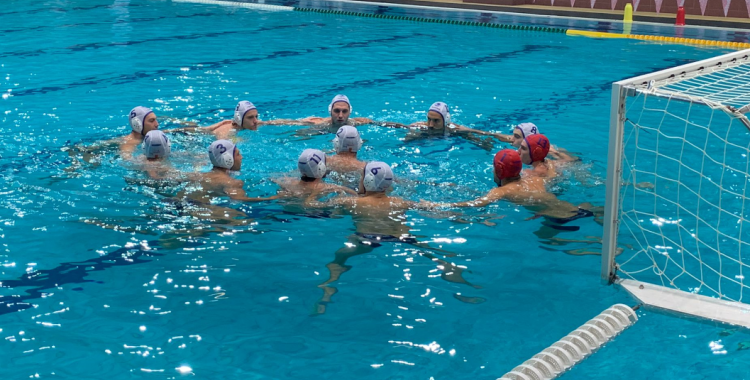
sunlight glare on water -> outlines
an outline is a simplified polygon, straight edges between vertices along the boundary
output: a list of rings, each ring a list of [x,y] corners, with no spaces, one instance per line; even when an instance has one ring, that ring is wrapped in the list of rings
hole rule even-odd
[[[513,125],[531,120],[558,145],[580,156],[581,162],[565,171],[548,189],[568,203],[603,205],[610,90],[612,81],[716,55],[723,50],[635,42],[571,38],[563,35],[311,13],[266,11],[212,5],[132,0],[9,2],[0,13],[4,41],[0,49],[2,204],[0,211],[0,352],[7,360],[0,372],[3,378],[109,378],[198,376],[202,378],[497,378],[614,303],[634,303],[625,294],[599,284],[601,226],[590,217],[570,222],[578,231],[551,230],[527,208],[503,202],[472,210],[391,213],[372,228],[389,233],[357,241],[358,219],[337,210],[306,210],[293,202],[242,203],[217,194],[200,203],[176,195],[201,193],[206,185],[191,180],[190,174],[211,169],[206,149],[215,137],[198,133],[171,133],[170,167],[183,173],[162,181],[150,179],[139,148],[132,161],[124,159],[111,139],[128,134],[127,115],[137,104],[153,108],[163,131],[191,121],[204,127],[230,118],[238,100],[250,100],[257,106],[261,121],[326,115],[329,100],[339,92],[350,96],[354,116],[406,124],[425,120],[428,107],[437,100],[449,104],[453,122],[485,131],[508,132]],[[747,333],[645,312],[642,321],[569,374],[568,378],[629,377],[679,378],[741,378],[746,375]],[[406,130],[367,124],[358,128],[364,140],[360,158],[390,164],[397,179],[392,194],[413,201],[465,201],[482,196],[493,187],[491,157],[507,145],[487,139],[434,138],[408,141]],[[249,198],[271,196],[279,189],[273,179],[298,176],[295,160],[306,147],[331,151],[333,134],[301,134],[296,126],[280,125],[239,132],[234,139],[243,156],[242,170],[236,174]],[[355,187],[358,175],[332,175],[326,180]],[[89,155],[83,147],[103,146],[98,154]],[[608,57],[606,64],[582,57]]]

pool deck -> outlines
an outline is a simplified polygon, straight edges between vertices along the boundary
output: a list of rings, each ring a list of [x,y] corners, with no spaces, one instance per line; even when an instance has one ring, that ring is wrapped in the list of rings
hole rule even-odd
[[[598,9],[530,5],[526,4],[512,5],[517,0],[494,0],[509,5],[502,5],[466,2],[459,0],[375,0],[382,3],[451,8],[473,10],[482,10],[515,13],[582,18],[614,20],[622,20],[622,11],[613,11]],[[738,18],[686,15],[686,22],[687,26],[709,26],[713,27],[743,29],[750,31],[750,18]],[[675,15],[668,13],[634,12],[633,17],[634,22],[647,22],[667,24],[674,24]],[[367,0],[352,0],[356,1],[369,1]]]

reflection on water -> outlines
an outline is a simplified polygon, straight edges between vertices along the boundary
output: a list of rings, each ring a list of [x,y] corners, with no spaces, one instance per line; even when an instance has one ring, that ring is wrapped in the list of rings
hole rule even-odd
[[[219,235],[248,233],[257,234],[276,229],[275,224],[293,223],[301,218],[327,219],[344,217],[349,213],[340,208],[326,209],[307,209],[294,201],[273,205],[228,203],[219,196],[205,202],[196,201],[184,195],[189,185],[162,180],[152,180],[137,172],[130,171],[124,181],[128,186],[122,189],[141,197],[142,211],[135,217],[81,216],[81,222],[101,228],[131,234],[157,237],[157,239],[130,245],[105,254],[100,257],[80,262],[65,262],[52,269],[41,269],[25,274],[18,279],[2,281],[2,286],[8,288],[30,288],[24,294],[2,297],[2,313],[24,310],[32,306],[29,301],[43,297],[46,290],[68,284],[84,283],[90,271],[115,271],[118,266],[148,263],[152,257],[163,255],[157,251],[199,246]],[[338,291],[334,284],[353,267],[346,262],[353,257],[369,253],[386,244],[393,244],[396,250],[405,245],[410,246],[405,251],[416,260],[431,260],[434,264],[437,275],[445,281],[477,289],[482,287],[467,280],[464,275],[472,272],[467,265],[448,261],[449,258],[461,258],[460,254],[433,246],[431,234],[419,236],[413,235],[412,227],[423,219],[409,218],[402,212],[382,217],[360,213],[352,213],[353,229],[358,232],[349,236],[343,247],[334,252],[332,261],[325,265],[329,277],[318,285],[324,293],[315,304],[314,314],[325,314],[327,305]],[[529,217],[524,223],[535,225],[535,234],[544,249],[563,252],[572,255],[600,255],[601,239],[596,237],[565,238],[558,235],[579,231],[582,220],[573,225],[543,216]],[[481,224],[491,228],[499,228],[506,220],[507,215],[468,210],[463,213],[432,213],[431,217],[447,220],[457,225]],[[487,298],[455,292],[454,298],[462,302],[473,304],[485,302]],[[57,154],[40,152],[34,157],[39,163],[53,161],[66,162]],[[76,168],[77,173],[110,169],[84,164]],[[62,174],[69,169],[58,164],[56,176],[63,181],[76,179]],[[412,196],[423,187],[410,183],[406,188],[407,194]],[[595,220],[601,224],[601,208],[589,207],[596,210]],[[562,180],[562,186],[570,185],[570,181]],[[579,172],[574,171],[568,176],[577,176]],[[105,151],[97,154],[112,154]]]
[[[34,307],[29,301],[45,297],[47,293],[46,290],[54,289],[64,285],[88,283],[95,281],[86,279],[91,272],[110,270],[116,267],[140,264],[150,262],[152,258],[164,255],[158,252],[159,246],[159,241],[133,241],[120,248],[95,258],[79,262],[71,262],[63,263],[52,269],[42,269],[29,272],[14,280],[4,280],[0,283],[3,288],[27,288],[22,295],[0,296],[0,315],[28,309]],[[194,242],[192,246],[199,246],[203,243]]]
[[[17,348],[10,359],[25,371],[43,361],[60,373],[65,361],[117,377],[152,371],[172,375],[190,371],[202,377],[314,377],[323,372],[361,378],[455,377],[456,367],[472,378],[488,376],[483,367],[498,361],[483,342],[485,324],[512,342],[512,332],[496,330],[498,316],[516,324],[507,305],[555,292],[543,280],[528,282],[527,259],[542,267],[556,261],[571,267],[588,259],[568,256],[601,250],[592,217],[563,222],[535,217],[529,210],[504,201],[479,209],[422,212],[406,207],[387,215],[365,215],[343,207],[307,208],[298,200],[254,203],[235,201],[190,175],[210,170],[206,149],[214,137],[195,133],[173,134],[169,174],[150,174],[144,162],[131,163],[119,158],[117,145],[101,143],[129,132],[126,113],[135,105],[151,106],[157,114],[208,125],[231,117],[237,101],[247,99],[257,104],[262,119],[325,116],[328,98],[342,91],[354,101],[357,116],[408,124],[424,120],[428,105],[437,100],[450,102],[456,122],[479,129],[507,132],[508,125],[538,117],[551,126],[567,126],[571,109],[608,100],[609,79],[569,70],[560,84],[545,73],[547,67],[568,67],[569,56],[586,54],[559,36],[544,38],[471,29],[393,22],[394,29],[366,20],[355,25],[335,15],[263,13],[212,6],[126,0],[115,0],[76,19],[71,11],[62,28],[52,18],[37,25],[7,27],[34,41],[2,50],[9,79],[0,79],[3,93],[13,88],[0,130],[7,135],[0,160],[1,223],[0,242],[13,241],[0,259],[15,262],[40,261],[28,272],[3,275],[0,314],[16,328],[32,324],[29,312],[10,314],[37,306],[46,311],[64,297],[67,320],[37,334],[55,343],[81,338],[87,350],[81,358],[65,346],[48,358],[32,357]],[[392,194],[410,201],[467,201],[490,191],[492,154],[504,145],[485,138],[417,136],[405,130],[364,125],[358,128],[367,142],[357,157],[390,163],[400,180]],[[332,136],[280,125],[239,132],[235,142],[245,156],[242,171],[233,175],[251,198],[276,194],[275,177],[296,176],[296,160],[303,148],[329,149]],[[550,189],[561,199],[575,204],[599,197],[603,184],[582,164]],[[356,188],[359,177],[330,175],[325,181]],[[441,54],[423,54],[424,46],[441,46]],[[486,46],[461,44],[474,38],[487,39]],[[200,331],[202,345],[183,345]],[[52,32],[60,34],[59,45],[45,43]],[[110,244],[125,235],[130,243],[123,247]],[[550,127],[552,137],[565,137],[565,133]],[[588,137],[599,142],[598,130],[592,128]],[[597,152],[581,153],[587,164]],[[222,270],[198,273],[204,265]],[[81,319],[75,309],[92,312]],[[67,367],[69,378],[81,374]],[[95,248],[101,257],[86,257]],[[280,368],[258,363],[285,363]],[[99,300],[113,307],[102,311]],[[594,190],[578,196],[581,188]]]

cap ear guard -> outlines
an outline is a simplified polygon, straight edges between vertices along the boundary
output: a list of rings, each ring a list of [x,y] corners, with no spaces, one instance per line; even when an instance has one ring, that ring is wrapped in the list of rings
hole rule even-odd
[[[138,117],[136,111],[132,110],[130,114],[129,119],[130,124],[133,131],[138,133],[142,133],[143,127],[142,123]]]
[[[495,156],[493,162],[493,166],[497,179],[504,179],[516,177],[520,174],[523,165],[519,154],[516,150],[510,149],[505,149],[498,152]]]
[[[442,102],[434,102],[431,106],[428,112],[432,111],[436,112],[441,115],[445,127],[448,127],[451,123],[451,119],[449,109],[447,104]]]
[[[450,113],[446,104],[445,107],[445,114],[443,115],[444,121],[444,125],[447,127],[452,124]]]
[[[549,141],[546,136],[539,134],[538,134],[527,137],[525,140],[529,148],[529,152],[532,163],[534,162],[541,161],[545,159],[550,149],[550,145]]]
[[[154,112],[149,108],[141,106],[137,106],[130,111],[129,118],[129,123],[133,131],[142,135],[143,135],[143,125],[145,121],[146,116]]]
[[[298,160],[298,169],[303,177],[319,179],[324,177],[327,173],[326,160],[326,156],[322,151],[315,149],[307,149],[303,151]]]
[[[363,143],[359,132],[355,127],[346,125],[339,128],[333,141],[334,147],[337,153],[348,152],[355,153],[359,151]]]
[[[171,151],[171,143],[168,138],[163,132],[156,130],[147,133],[144,138],[143,145],[144,153],[148,159],[158,159],[167,157]]]
[[[363,184],[366,191],[371,192],[383,192],[390,188],[394,179],[394,175],[390,166],[383,162],[374,161],[367,164],[364,170],[363,177]]]
[[[230,140],[216,140],[209,147],[209,157],[213,166],[226,169],[231,169],[234,165],[234,154],[236,147]]]
[[[234,112],[233,121],[238,127],[242,128],[245,114],[253,109],[257,109],[254,104],[248,101],[240,101],[237,105]]]
[[[239,103],[236,107],[233,118],[233,121],[237,126],[242,127],[242,120],[244,116],[245,115],[241,115],[240,109],[240,105]]]

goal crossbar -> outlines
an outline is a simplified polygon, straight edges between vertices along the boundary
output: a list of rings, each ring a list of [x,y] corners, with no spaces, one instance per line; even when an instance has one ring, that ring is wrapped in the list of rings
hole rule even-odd
[[[707,59],[635,77],[622,80],[613,84],[622,87],[630,87],[636,89],[645,89],[651,87],[662,87],[666,85],[683,81],[698,76],[704,75],[736,66],[750,63],[750,49],[747,49],[727,54],[717,57]]]

